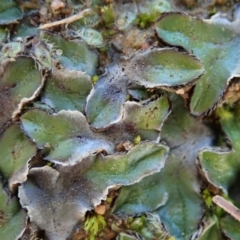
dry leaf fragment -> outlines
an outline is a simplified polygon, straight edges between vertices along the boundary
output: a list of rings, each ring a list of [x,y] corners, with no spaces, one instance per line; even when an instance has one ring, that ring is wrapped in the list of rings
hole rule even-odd
[[[71,23],[80,19],[85,15],[90,12],[90,9],[86,9],[76,14],[64,19],[50,23],[47,23],[40,26],[39,29],[42,30],[56,26],[63,24],[67,24]]]
[[[65,6],[64,2],[63,2],[60,0],[53,0],[51,4],[51,9],[54,11],[64,8]]]
[[[106,211],[106,206],[101,204],[101,205],[96,206],[95,209],[94,209],[96,213],[100,215],[104,215]]]
[[[218,195],[217,195],[212,198],[212,199],[215,204],[216,204],[228,213],[238,221],[240,222],[240,210],[231,203],[230,202],[226,200],[222,197]]]

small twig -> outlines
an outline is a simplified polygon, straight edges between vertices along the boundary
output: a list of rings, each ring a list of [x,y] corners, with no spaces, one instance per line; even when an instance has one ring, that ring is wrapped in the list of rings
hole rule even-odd
[[[238,221],[240,222],[240,210],[231,203],[230,202],[226,200],[222,197],[218,195],[217,195],[212,198],[213,202],[223,209]]]
[[[47,23],[40,26],[39,29],[41,30],[53,27],[53,26],[57,26],[63,24],[68,24],[72,22],[76,21],[82,18],[83,16],[91,11],[90,9],[86,9],[76,14],[64,19],[50,23]]]

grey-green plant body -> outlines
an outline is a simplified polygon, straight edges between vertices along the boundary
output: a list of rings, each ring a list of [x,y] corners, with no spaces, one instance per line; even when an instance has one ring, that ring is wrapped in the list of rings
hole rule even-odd
[[[239,153],[240,144],[239,103],[230,104],[222,100],[234,77],[240,77],[240,46],[239,19],[232,21],[217,17],[210,20],[195,18],[189,15],[174,11],[180,9],[172,1],[156,0],[105,3],[108,1],[92,1],[85,4],[75,1],[29,1],[0,1],[0,153],[0,235],[3,240],[28,239],[32,233],[30,225],[35,224],[44,234],[44,239],[53,240],[73,239],[78,230],[84,231],[90,239],[109,239],[107,231],[115,232],[116,239],[166,239],[170,240],[207,239],[240,239],[239,223],[214,205],[211,198],[218,193],[239,207],[238,174],[240,170]],[[57,21],[79,13],[87,7],[90,13],[74,22],[55,26],[43,31],[38,29],[41,24]],[[100,204],[107,205],[107,212],[102,215],[90,213]],[[109,205],[107,199],[110,192],[115,194]],[[225,137],[229,139],[230,147],[220,140]],[[136,32],[142,34],[136,39]],[[235,87],[236,95],[240,88]],[[60,4],[54,10],[56,2]],[[119,39],[125,40],[119,45]],[[119,226],[116,219],[121,219]]]

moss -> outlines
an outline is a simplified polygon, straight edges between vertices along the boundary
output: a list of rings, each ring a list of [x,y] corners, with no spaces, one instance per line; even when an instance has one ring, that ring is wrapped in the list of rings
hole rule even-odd
[[[158,12],[152,12],[150,13],[143,13],[139,14],[136,20],[135,19],[135,23],[137,23],[141,28],[145,28],[149,26],[151,24],[157,21],[157,20],[160,15]]]
[[[92,81],[95,85],[96,84],[99,78],[99,76],[95,75],[92,77]]]
[[[106,27],[109,27],[114,24],[115,17],[115,13],[112,5],[110,3],[110,5],[102,7],[101,9],[102,17]]]
[[[89,240],[94,240],[97,235],[100,234],[105,227],[106,226],[106,222],[103,216],[96,214],[95,215],[87,217],[84,224],[84,229],[89,236]]]

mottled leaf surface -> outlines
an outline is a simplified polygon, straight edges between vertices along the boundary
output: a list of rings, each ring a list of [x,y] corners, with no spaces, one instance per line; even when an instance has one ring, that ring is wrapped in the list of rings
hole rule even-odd
[[[13,40],[20,39],[18,38],[25,40],[38,34],[38,32],[37,28],[33,25],[29,19],[30,18],[24,18],[19,24],[14,27],[14,32],[13,30],[12,36]]]
[[[91,76],[95,74],[96,69],[98,62],[98,57],[96,53],[88,48],[88,46],[83,42],[78,40],[68,41],[64,39],[64,38],[60,36],[46,35],[45,38],[48,39],[49,43],[54,44],[55,48],[59,50],[62,50],[62,55],[55,55],[55,57],[59,59],[62,65],[66,68],[70,70],[74,70],[84,72],[90,75]]]
[[[136,54],[126,65],[125,73],[131,82],[137,83],[148,88],[159,87],[165,86],[168,87],[180,86],[188,84],[192,82],[201,75],[203,74],[204,70],[204,66],[199,60],[194,57],[182,52],[177,51],[177,49],[169,48],[164,48],[160,49],[150,49],[141,53]]]
[[[129,185],[139,181],[146,176],[150,175],[161,170],[163,167],[168,154],[169,148],[161,144],[156,144],[151,142],[145,141],[147,142],[142,142],[131,149],[128,153],[121,155],[122,154],[103,157],[98,157],[95,161],[94,166],[93,164],[89,170],[88,168],[87,176],[96,184],[98,183],[100,188],[105,189],[107,184],[108,186],[123,185]]]
[[[24,104],[34,99],[38,94],[41,88],[43,83],[43,79],[41,75],[35,67],[34,62],[31,58],[23,57],[19,57],[13,62],[5,62],[5,64],[2,64],[0,70],[0,102],[1,106],[0,125],[0,130],[4,125],[8,121],[18,113],[19,113],[23,105]]]
[[[138,6],[141,13],[148,13],[146,14],[158,12],[159,13],[168,12],[172,10],[172,8],[170,2],[167,0],[142,0],[144,1],[140,1],[140,2],[139,6]]]
[[[163,123],[168,116],[170,112],[170,108],[171,106],[169,101],[167,97],[161,97],[154,101],[148,100],[141,104],[133,102],[126,102],[124,110],[124,116],[123,120],[126,127],[129,125],[133,125],[136,130],[135,134],[140,135],[142,140],[152,140],[152,141],[156,140],[159,133],[161,129]]]
[[[0,188],[0,235],[2,239],[10,240],[14,240],[21,236],[26,226],[27,219],[26,214],[24,210],[20,209],[20,206],[16,197],[10,198],[4,190],[1,183]]]
[[[130,59],[123,61],[117,65],[113,63],[106,69],[106,73],[101,76],[91,93],[88,99],[86,109],[87,118],[91,126],[97,129],[103,129],[116,122],[122,118],[122,108],[127,95],[127,88],[136,85],[144,86],[148,88],[161,87],[183,87],[194,82],[199,77],[203,74],[204,68],[201,62],[193,56],[176,50],[172,48],[161,49],[160,47],[155,49],[151,49],[138,53]]]
[[[53,62],[50,48],[45,42],[40,40],[39,36],[35,36],[32,41],[31,57],[34,59],[40,70],[45,70],[49,71],[52,70],[53,66]]]
[[[120,234],[119,232],[118,239],[121,240],[136,240],[136,237],[133,236],[126,233],[121,232]]]
[[[80,38],[88,44],[88,45],[96,47],[99,47],[103,46],[104,42],[102,34],[98,31],[92,28],[85,28],[85,27],[83,28],[77,32],[77,36],[82,37]]]
[[[13,184],[20,183],[27,179],[28,168],[27,163],[35,154],[37,150],[35,144],[30,141],[27,137],[20,129],[19,124],[15,123],[8,128],[0,137],[0,147],[1,151],[0,162],[0,170],[2,175],[5,180],[9,180],[8,181],[9,186],[11,189]]]
[[[204,219],[204,226],[205,226],[200,235],[197,239],[198,240],[222,240],[222,238],[220,230],[219,223],[217,217],[213,215],[214,216]]]
[[[169,114],[170,108],[170,104],[167,97],[161,97],[155,100],[149,100],[141,104],[133,102],[126,102],[123,107],[124,118],[104,131],[99,133],[93,132],[88,124],[84,115],[77,111],[60,111],[59,113],[50,115],[47,112],[37,109],[29,111],[21,117],[22,127],[24,131],[37,145],[39,149],[47,148],[49,153],[44,159],[63,164],[73,164],[92,153],[103,150],[109,153],[113,153],[116,146],[123,141],[133,141],[136,136],[140,136],[141,140],[147,140],[158,141],[160,129],[163,123]]]
[[[228,193],[229,187],[233,184],[237,177],[237,175],[240,169],[240,162],[239,158],[240,150],[240,124],[239,117],[237,113],[237,108],[231,110],[223,109],[219,111],[220,121],[223,129],[227,136],[231,142],[232,146],[232,151],[227,151],[219,148],[215,148],[205,149],[199,153],[199,162],[201,166],[203,172],[207,179],[213,184],[217,187],[221,188],[225,193]]]
[[[178,239],[188,239],[196,229],[202,214],[201,200],[199,195],[200,189],[200,184],[196,167],[195,162],[198,151],[211,143],[211,135],[207,128],[198,121],[191,117],[187,111],[183,106],[180,98],[173,100],[173,111],[162,127],[161,135],[162,141],[166,142],[170,147],[170,153],[165,165],[161,172],[145,178],[141,182],[134,185],[123,188],[117,200],[113,211],[120,214],[136,214],[149,211],[157,210],[164,225],[170,233]]]
[[[23,14],[17,6],[16,2],[13,0],[1,0],[0,3],[0,25],[4,25],[9,24],[15,22],[23,17]]]
[[[220,223],[221,229],[225,236],[232,240],[238,240],[240,235],[240,229],[239,227],[240,223],[232,217],[228,215],[220,219]]]
[[[204,227],[200,235],[197,239],[198,240],[221,240],[226,238],[232,240],[238,240],[240,235],[239,224],[239,222],[229,215],[226,215],[222,217],[221,217],[213,215],[210,217],[206,217],[203,219],[203,223]]]
[[[133,23],[137,16],[138,10],[137,6],[135,2],[126,2],[123,4],[120,2],[114,2],[113,6],[116,17],[115,18],[115,23],[118,29],[122,31],[123,30],[127,30]]]
[[[5,42],[7,39],[8,32],[6,28],[3,26],[1,26],[0,29],[0,40],[1,42]]]
[[[146,88],[136,85],[134,85],[129,88],[128,89],[128,93],[133,99],[141,101],[145,100],[151,97],[151,92],[146,90]]]
[[[182,47],[196,56],[203,62],[206,70],[205,74],[201,77],[197,83],[191,98],[190,106],[191,112],[195,115],[199,115],[213,108],[222,96],[231,78],[240,74],[240,62],[239,57],[240,51],[239,47],[240,41],[239,33],[237,31],[237,26],[234,28],[231,23],[213,22],[210,20],[202,20],[178,13],[165,14],[156,25],[156,30],[159,37],[168,44]]]
[[[122,114],[123,104],[126,100],[127,90],[127,81],[126,77],[124,77],[120,67],[116,65],[113,65],[106,69],[106,73],[100,78],[89,95],[86,107],[86,113],[89,124],[94,128],[105,128],[110,125],[118,121],[122,118]]]
[[[61,111],[57,114],[50,115],[46,112],[41,110],[32,110],[23,115],[21,118],[22,127],[24,131],[37,145],[41,149],[45,148],[49,149],[49,154],[44,158],[50,161],[56,162],[64,165],[73,164],[92,153],[102,149],[110,153],[113,151],[113,144],[100,134],[100,136],[92,132],[83,114],[77,111]]]
[[[83,112],[86,103],[86,99],[90,92],[92,88],[92,83],[90,77],[84,73],[77,71],[70,71],[66,69],[60,70],[55,69],[50,77],[47,78],[44,90],[42,94],[41,101],[43,102],[52,108],[57,112],[61,110],[77,110]]]
[[[98,156],[90,156],[80,162],[76,165],[69,167],[57,166],[55,170],[47,166],[39,168],[32,168],[29,173],[29,179],[19,187],[19,194],[21,205],[28,210],[31,221],[36,223],[39,227],[45,231],[50,240],[64,240],[68,238],[76,224],[84,219],[85,213],[106,198],[109,188],[124,185],[132,184],[139,181],[146,176],[160,170],[164,165],[168,152],[168,148],[163,145],[146,142],[142,142],[127,153],[122,155],[110,155],[106,157]]]
[[[4,57],[2,58],[6,58],[15,59],[15,56],[16,58],[18,54],[19,56],[24,50],[24,44],[20,42],[11,42],[4,44],[4,45],[1,50],[2,53]]]
[[[105,131],[105,134],[111,135],[116,139],[128,140],[133,141],[134,137],[140,136],[141,140],[159,141],[161,128],[164,122],[168,116],[170,112],[171,105],[167,97],[160,97],[155,100],[147,100],[140,103],[132,102],[127,101],[124,105],[123,112],[123,116],[122,120],[113,125]]]

